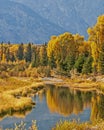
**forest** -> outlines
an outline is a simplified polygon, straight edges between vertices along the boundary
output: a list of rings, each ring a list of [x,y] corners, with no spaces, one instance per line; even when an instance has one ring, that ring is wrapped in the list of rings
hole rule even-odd
[[[18,44],[4,43],[2,42],[0,45],[0,76],[21,76],[25,77],[32,76],[36,77],[43,76],[51,76],[51,70],[55,70],[56,73],[61,75],[70,76],[73,74],[78,74],[76,75],[83,74],[89,74],[93,73],[95,75],[103,75],[104,73],[104,15],[102,15],[98,17],[97,22],[93,27],[89,27],[87,31],[89,36],[88,35],[88,40],[85,40],[84,37],[79,34],[72,34],[68,32],[63,33],[65,34],[61,34],[57,36],[52,35],[48,43],[40,44],[42,45],[37,45],[33,43],[29,43],[25,44],[24,43]]]

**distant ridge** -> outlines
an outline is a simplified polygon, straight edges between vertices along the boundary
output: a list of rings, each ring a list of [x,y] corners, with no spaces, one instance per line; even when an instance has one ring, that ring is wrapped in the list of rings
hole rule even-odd
[[[31,42],[40,43],[47,42],[49,39],[51,35],[58,35],[63,32],[68,31],[72,33],[79,33],[87,38],[87,28],[95,23],[98,16],[104,13],[104,0],[53,0],[4,0],[0,0],[0,41],[4,41],[19,42]]]

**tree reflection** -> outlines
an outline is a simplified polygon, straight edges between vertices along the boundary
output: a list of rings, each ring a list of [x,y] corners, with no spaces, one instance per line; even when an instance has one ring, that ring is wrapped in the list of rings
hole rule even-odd
[[[103,120],[104,118],[104,95],[97,95],[95,94],[92,98],[92,104],[91,108],[92,106],[91,113],[91,119],[92,121],[98,119],[102,118]]]
[[[2,120],[7,117],[13,117],[13,116],[17,118],[25,118],[27,114],[28,115],[32,110],[32,108],[27,108],[29,109],[25,109],[20,111],[11,111],[11,110],[4,113],[0,113],[0,120]]]
[[[64,116],[68,116],[73,113],[76,114],[77,114],[83,111],[86,105],[87,108],[88,107],[90,106],[91,100],[91,92],[85,93],[87,92],[83,92],[71,90],[67,88],[62,87],[58,88],[54,87],[50,87],[47,91],[47,103],[50,110],[50,112],[57,113],[64,115]]]
[[[69,116],[71,114],[78,114],[83,111],[83,110],[87,108],[91,108],[91,113],[90,118],[92,121],[99,118],[103,118],[104,120],[104,95],[97,95],[96,92],[92,91],[94,92],[83,92],[79,91],[71,90],[68,88],[62,87],[58,87],[60,88],[53,86],[51,86],[47,91],[46,95],[47,103],[47,104],[49,108],[50,112],[54,113],[58,113],[64,116]]]

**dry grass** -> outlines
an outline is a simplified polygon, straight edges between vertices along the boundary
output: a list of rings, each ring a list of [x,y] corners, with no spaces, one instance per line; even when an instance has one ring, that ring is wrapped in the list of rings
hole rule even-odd
[[[100,90],[104,92],[104,83],[100,83],[99,88],[98,86],[99,90]]]
[[[100,78],[98,77],[94,78],[96,77],[88,77],[86,78],[85,76],[85,78],[81,76],[82,77],[78,76],[72,79],[64,77],[66,78],[54,78],[54,81],[53,79],[47,80],[47,79],[43,81],[44,83],[48,84],[52,84],[58,87],[69,87],[69,88],[78,90],[83,91],[92,91],[94,90],[98,92],[99,93],[104,94],[104,79],[102,75]],[[56,81],[59,80],[61,81]],[[98,79],[99,78],[99,81]]]
[[[11,115],[14,112],[22,111],[27,109],[31,109],[34,103],[33,104],[31,97],[30,99],[30,95],[33,93],[34,94],[39,90],[43,88],[44,84],[43,84],[40,82],[35,83],[33,79],[25,78],[9,78],[7,79],[0,79],[0,116],[6,115],[7,114]]]
[[[18,99],[11,95],[6,93],[7,94],[2,93],[4,94],[1,94],[0,99],[1,99],[0,104],[0,112],[1,114],[7,112],[12,111],[13,112],[18,111],[29,108],[30,107],[32,107],[32,102],[31,98],[23,97],[22,97],[19,99]]]
[[[104,121],[102,120],[97,121],[92,123],[85,122],[87,123],[79,123],[76,121],[71,122],[69,121],[63,121],[65,122],[60,121],[59,124],[58,122],[54,128],[51,129],[54,130],[104,130]]]
[[[71,79],[65,79],[64,82],[64,86],[69,87],[73,89],[81,90],[82,91],[90,91],[95,90],[101,93],[104,93],[104,83],[101,79],[103,78],[101,76],[99,81],[95,81],[88,79],[90,80],[78,77],[77,78]]]
[[[21,80],[18,78],[8,78],[6,79],[0,79],[0,92],[11,90],[16,90],[14,89],[20,88],[26,86],[31,85],[31,81],[27,80],[26,81],[22,80]]]
[[[15,123],[14,126],[14,128],[8,128],[5,130],[27,130],[26,125],[26,123],[22,121],[18,124]],[[38,130],[36,123],[35,119],[34,121],[33,119],[32,122],[28,129],[29,130]],[[0,130],[3,130],[3,128],[0,128]]]

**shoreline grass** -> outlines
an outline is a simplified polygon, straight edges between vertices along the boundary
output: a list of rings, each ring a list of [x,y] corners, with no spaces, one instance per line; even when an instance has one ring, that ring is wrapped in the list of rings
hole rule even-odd
[[[96,120],[96,121],[91,123],[91,122],[80,123],[76,121],[62,121],[58,122],[54,128],[51,129],[54,130],[104,130],[104,121],[102,120]]]
[[[36,104],[32,101],[31,96],[31,95],[36,93],[40,90],[43,89],[44,85],[44,84],[39,81],[40,82],[36,82],[35,80],[29,78],[27,79],[23,79],[23,78],[21,79],[17,78],[13,77],[15,78],[11,77],[13,78],[4,79],[0,79],[3,82],[0,82],[0,116],[2,117],[6,115],[11,115],[16,112],[19,112],[32,109],[32,107]]]
[[[55,79],[54,77],[54,81],[50,79],[51,80],[42,81],[45,83],[49,85],[50,84],[52,84],[58,87],[69,87],[67,88],[83,91],[96,91],[98,93],[104,94],[104,81],[102,81],[103,77],[100,77],[101,79],[97,81],[93,81],[91,77],[87,78],[83,78],[83,77],[78,76],[74,78],[73,79],[69,78],[64,77],[66,78],[56,78],[56,81]],[[63,80],[59,82],[57,82],[57,81],[58,80]],[[96,78],[98,78],[97,76]]]

